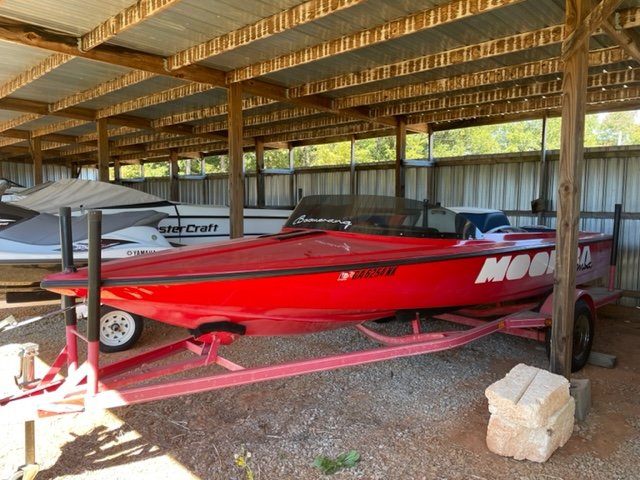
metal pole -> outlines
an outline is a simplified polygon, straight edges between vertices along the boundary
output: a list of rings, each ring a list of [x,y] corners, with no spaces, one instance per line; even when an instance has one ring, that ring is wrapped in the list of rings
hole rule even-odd
[[[23,479],[33,479],[39,470],[39,466],[36,463],[35,430],[35,421],[29,420],[24,422],[25,465],[19,468]],[[33,383],[35,379],[35,358],[38,354],[38,345],[33,343],[26,343],[21,346],[19,355],[21,364],[19,377],[16,377],[16,383],[22,388],[29,388],[29,385]]]
[[[77,347],[77,318],[75,308],[69,308],[75,305],[75,298],[68,296],[62,296],[61,304],[64,311],[67,352],[67,366],[69,375],[77,369],[78,364]],[[62,260],[62,268],[63,272],[72,272],[76,270],[73,257],[73,241],[71,219],[71,209],[68,207],[61,207],[59,211],[60,221],[60,233]]]
[[[88,312],[87,335],[88,344],[87,357],[87,361],[89,368],[87,376],[87,393],[94,396],[97,392],[99,355],[99,328],[100,306],[101,266],[101,227],[102,211],[89,211],[88,218],[88,238],[89,242],[88,261]]]

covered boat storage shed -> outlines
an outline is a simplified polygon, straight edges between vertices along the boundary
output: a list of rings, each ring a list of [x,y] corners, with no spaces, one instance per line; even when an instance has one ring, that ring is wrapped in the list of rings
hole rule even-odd
[[[460,204],[480,199],[525,221],[540,216],[558,228],[558,267],[554,319],[572,318],[577,227],[585,224],[604,231],[611,226],[613,203],[622,203],[625,214],[618,281],[630,303],[638,297],[640,203],[637,197],[639,147],[583,151],[584,113],[639,108],[640,10],[637,1],[475,0],[420,2],[379,0],[202,2],[194,0],[119,1],[101,2],[3,0],[0,4],[0,176],[30,185],[94,170],[96,179],[107,180],[110,166],[117,174],[121,165],[169,160],[173,175],[162,185],[168,198],[187,200],[187,192],[197,191],[200,200],[214,204],[201,193],[212,186],[227,192],[218,196],[230,205],[235,236],[242,236],[242,205],[292,205],[300,188],[305,193],[388,193]],[[478,125],[562,116],[561,151],[547,153],[542,140],[540,152],[480,159],[409,161],[406,156],[406,135]],[[273,172],[264,169],[264,150],[391,135],[396,137],[396,159],[384,168],[367,168],[354,164],[345,169]],[[199,179],[199,187],[177,175],[177,159],[229,153],[230,165],[227,177]],[[557,341],[551,370],[569,376],[566,343]],[[250,176],[243,173],[242,152],[255,150],[258,171]],[[569,338],[569,321],[554,322],[554,338]],[[526,210],[532,199],[541,199],[542,208],[534,215]],[[503,196],[481,192],[504,190]]]

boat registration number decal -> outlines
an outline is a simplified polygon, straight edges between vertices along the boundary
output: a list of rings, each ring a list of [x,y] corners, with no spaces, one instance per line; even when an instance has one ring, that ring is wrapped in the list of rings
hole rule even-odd
[[[370,268],[339,272],[338,281],[357,280],[374,278],[383,277],[387,277],[395,275],[398,266],[388,266],[382,267]]]
[[[492,282],[501,282],[505,280],[518,280],[527,277],[538,277],[542,275],[553,273],[555,268],[556,250],[548,252],[539,252],[532,256],[528,253],[524,253],[517,255],[507,255],[500,257],[492,257],[485,259],[484,263],[475,281],[476,284]],[[592,259],[589,245],[578,249],[577,258],[577,270],[581,271],[592,269]]]

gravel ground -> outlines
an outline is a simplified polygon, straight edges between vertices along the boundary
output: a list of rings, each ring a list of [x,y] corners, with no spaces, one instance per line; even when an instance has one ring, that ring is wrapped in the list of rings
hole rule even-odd
[[[546,369],[544,348],[530,340],[496,334],[453,350],[234,388],[79,415],[54,417],[37,421],[37,459],[43,468],[37,479],[200,479],[249,480],[249,468],[255,480],[329,478],[311,463],[320,455],[332,457],[354,449],[361,455],[357,467],[340,470],[331,477],[338,479],[566,479],[640,479],[638,461],[640,450],[640,311],[631,308],[607,307],[600,314],[595,350],[618,356],[617,368],[605,369],[589,365],[575,377],[591,379],[593,409],[585,421],[576,424],[573,437],[544,464],[515,460],[490,453],[484,443],[489,416],[484,390],[520,362]],[[244,338],[222,351],[229,359],[244,365],[257,365],[365,348],[374,345],[351,328],[342,330],[293,338]],[[49,364],[62,346],[62,323],[53,318],[0,335],[0,344],[32,341],[40,344],[41,359]],[[0,478],[7,478],[23,460],[23,425],[7,424],[0,408],[0,435],[5,439],[0,454]],[[149,321],[137,350],[184,336],[183,332],[164,324]],[[13,308],[2,313],[24,319],[38,311]],[[250,453],[246,469],[234,463],[234,456]],[[403,326],[393,324],[382,327],[396,331]],[[10,371],[3,364],[2,377],[10,377]],[[103,362],[118,357],[103,356]]]

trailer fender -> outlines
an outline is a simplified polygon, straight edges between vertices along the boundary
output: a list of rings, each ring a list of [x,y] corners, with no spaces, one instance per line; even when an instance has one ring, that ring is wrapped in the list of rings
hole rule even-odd
[[[582,299],[588,306],[593,316],[594,320],[596,319],[596,312],[595,303],[592,297],[587,290],[581,289],[575,289],[575,302]],[[539,310],[540,313],[548,316],[552,318],[553,308],[553,304],[554,294],[552,293],[547,296]]]

